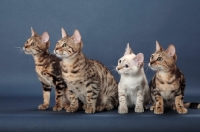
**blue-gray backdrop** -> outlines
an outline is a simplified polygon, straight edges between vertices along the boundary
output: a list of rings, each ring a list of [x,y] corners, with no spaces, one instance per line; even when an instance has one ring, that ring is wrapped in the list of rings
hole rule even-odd
[[[149,60],[149,56],[155,51],[155,41],[158,40],[165,49],[170,44],[174,44],[176,48],[178,59],[177,65],[182,70],[185,75],[187,80],[187,84],[185,96],[191,101],[200,102],[200,93],[199,89],[200,83],[200,72],[199,67],[200,61],[199,57],[200,55],[200,5],[200,0],[40,0],[0,0],[0,89],[0,110],[2,114],[0,112],[0,129],[13,131],[21,130],[20,126],[24,126],[24,130],[29,130],[34,127],[34,122],[38,127],[40,125],[37,120],[30,123],[26,127],[21,124],[27,123],[25,119],[14,119],[10,118],[9,114],[19,115],[25,112],[24,118],[27,116],[32,117],[26,110],[30,108],[32,113],[38,115],[37,105],[42,102],[42,89],[34,70],[34,63],[32,57],[24,54],[21,50],[26,40],[30,37],[31,33],[30,28],[33,27],[36,32],[41,35],[45,31],[49,32],[51,42],[50,51],[52,52],[56,43],[61,37],[61,28],[63,27],[70,36],[76,28],[80,31],[84,45],[83,53],[89,58],[98,60],[110,69],[118,81],[120,76],[113,70],[117,64],[118,59],[124,54],[126,45],[128,42],[135,53],[143,52],[145,56],[145,61],[146,67]],[[155,72],[145,69],[149,82]],[[117,126],[108,125],[112,120],[107,125],[107,129],[117,128]],[[71,129],[78,130],[75,124],[71,124]],[[9,127],[10,122],[14,123],[16,128]],[[131,130],[131,125],[127,125],[127,130]],[[87,122],[84,125],[80,128],[87,128]],[[97,126],[106,125],[96,122]],[[147,114],[153,116],[153,111]],[[46,124],[45,130],[48,130],[48,124]],[[54,93],[52,91],[52,101],[54,97]],[[118,115],[117,110],[112,113]],[[133,119],[135,114],[132,109]],[[85,115],[83,111],[80,116]],[[167,123],[171,124],[169,118]],[[52,111],[52,107],[47,113]],[[98,120],[104,120],[104,117]],[[178,115],[175,111],[174,115]],[[57,113],[53,113],[55,117]],[[139,114],[137,118],[141,118]],[[79,121],[78,118],[74,122]],[[23,109],[18,109],[23,106]],[[190,112],[196,112],[199,110],[193,111]],[[63,110],[63,115],[66,115]],[[39,101],[34,102],[35,99]],[[90,116],[91,120],[94,118]],[[198,112],[197,117],[200,112]]]

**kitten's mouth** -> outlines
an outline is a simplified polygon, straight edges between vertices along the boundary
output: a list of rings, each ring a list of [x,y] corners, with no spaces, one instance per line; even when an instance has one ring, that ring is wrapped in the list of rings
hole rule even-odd
[[[54,53],[57,57],[62,58],[66,56],[65,54],[56,52],[56,50],[54,50]]]
[[[158,69],[155,68],[150,65],[150,62],[148,65],[153,71],[157,71]]]
[[[26,51],[26,50],[23,46],[23,50],[25,54],[32,54],[30,52]]]
[[[115,69],[118,73],[119,74],[120,74],[119,70],[121,70],[117,68],[119,67],[116,67]]]

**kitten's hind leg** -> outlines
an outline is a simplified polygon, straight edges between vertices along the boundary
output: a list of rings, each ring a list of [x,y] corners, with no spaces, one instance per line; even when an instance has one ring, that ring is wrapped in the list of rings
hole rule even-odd
[[[46,85],[43,83],[42,82],[43,90],[43,104],[39,105],[38,108],[39,109],[44,110],[48,108],[49,106],[50,99],[50,95],[51,87]]]
[[[116,97],[113,95],[109,96],[111,97],[103,97],[101,98],[105,98],[100,100],[105,100],[103,99],[107,98],[106,102],[101,102],[101,105],[97,106],[97,111],[112,110],[113,108],[117,106],[118,102],[117,97]]]
[[[96,109],[96,106],[97,98],[99,94],[99,86],[97,84],[89,83],[89,85],[87,87],[87,94],[86,99],[87,105],[85,109],[85,113],[90,114],[95,113]]]
[[[108,100],[105,105],[103,105],[97,106],[97,109],[95,110],[100,111],[108,110],[108,111],[113,109],[114,107],[114,106],[111,101]]]

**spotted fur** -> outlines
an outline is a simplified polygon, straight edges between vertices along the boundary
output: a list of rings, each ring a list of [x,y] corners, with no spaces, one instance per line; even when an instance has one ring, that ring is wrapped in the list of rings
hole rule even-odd
[[[175,110],[180,114],[186,114],[187,112],[186,106],[187,107],[194,107],[195,103],[188,103],[184,105],[183,101],[184,97],[184,92],[186,84],[185,83],[185,78],[183,74],[178,68],[176,65],[176,62],[177,58],[174,45],[169,45],[169,46],[166,51],[161,47],[159,43],[156,41],[156,49],[155,53],[153,53],[150,59],[149,66],[152,70],[156,71],[156,73],[152,79],[150,83],[151,99],[153,103],[153,105],[151,108],[152,111],[153,109],[155,114],[163,114],[164,110],[164,106],[166,106],[170,107]],[[197,109],[198,105],[196,105]]]
[[[32,35],[26,42],[23,48],[23,49],[26,54],[30,54],[33,56],[35,63],[35,70],[42,85],[43,89],[43,96],[44,100],[43,104],[39,105],[38,108],[39,109],[43,110],[48,108],[49,107],[50,99],[50,92],[53,86],[56,90],[56,104],[53,108],[54,111],[60,111],[68,102],[66,98],[65,97],[65,91],[67,87],[67,86],[63,79],[61,74],[60,63],[61,60],[54,55],[49,53],[48,48],[50,44],[48,32],[44,32],[42,36],[38,36],[35,31],[31,28]]]
[[[55,54],[63,60],[61,65],[62,69],[62,75],[64,79],[68,86],[69,91],[70,105],[66,110],[68,112],[73,112],[77,111],[78,107],[78,98],[83,102],[85,111],[87,113],[95,113],[95,111],[102,111],[105,109],[110,110],[118,105],[118,98],[117,85],[116,81],[108,69],[104,65],[99,62],[95,60],[87,59],[81,51],[83,46],[83,44],[81,40],[81,36],[78,30],[75,31],[72,37],[69,37],[62,28],[62,39],[58,41],[54,51]]]
[[[150,96],[148,82],[145,75],[143,67],[144,55],[141,53],[140,53],[136,55],[134,54],[129,46],[129,44],[127,44],[126,52],[125,53],[123,57],[119,59],[118,64],[118,65],[116,68],[117,72],[121,75],[120,81],[118,85],[119,105],[118,109],[118,113],[123,114],[128,113],[128,108],[135,108],[135,112],[139,113],[144,112],[144,108],[148,108],[146,107],[149,102]]]

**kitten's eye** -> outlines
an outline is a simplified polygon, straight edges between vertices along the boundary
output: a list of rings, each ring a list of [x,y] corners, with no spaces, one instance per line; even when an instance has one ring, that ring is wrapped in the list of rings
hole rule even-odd
[[[62,46],[62,47],[66,47],[67,45],[65,42]]]
[[[129,67],[126,63],[125,67],[128,68]]]
[[[162,61],[162,57],[158,57],[157,60],[158,61]]]
[[[36,44],[33,42],[32,41],[31,46],[34,46]]]
[[[119,63],[121,63],[121,60],[119,60]]]
[[[154,57],[154,55],[151,55],[151,59],[155,58]]]

